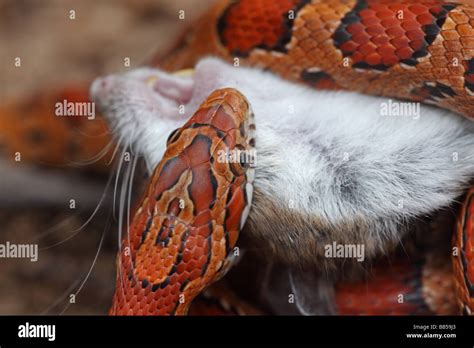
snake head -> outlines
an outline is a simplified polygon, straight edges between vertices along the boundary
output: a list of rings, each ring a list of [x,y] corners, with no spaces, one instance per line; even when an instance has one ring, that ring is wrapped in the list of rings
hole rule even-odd
[[[193,299],[208,286],[226,273],[239,234],[249,213],[252,197],[252,184],[254,176],[255,143],[253,114],[247,99],[234,88],[218,89],[211,94],[185,124],[170,135],[164,156],[156,167],[145,196],[132,222],[129,238],[125,238],[119,258],[119,273],[112,314],[185,314]],[[137,301],[129,301],[135,294]]]

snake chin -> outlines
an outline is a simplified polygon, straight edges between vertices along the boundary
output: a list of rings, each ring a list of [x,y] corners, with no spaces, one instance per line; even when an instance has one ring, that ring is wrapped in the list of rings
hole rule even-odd
[[[323,92],[290,83],[260,70],[232,66],[214,58],[206,58],[197,63],[193,77],[176,76],[154,69],[141,69],[121,75],[115,75],[96,81],[91,88],[91,93],[108,120],[117,137],[133,144],[146,161],[150,172],[161,159],[169,134],[183,123],[213,90],[226,87],[236,88],[247,97],[255,113],[257,128],[257,165],[254,184],[254,200],[243,236],[253,245],[280,262],[293,265],[322,265],[329,268],[339,260],[327,256],[326,247],[334,244],[364,246],[364,257],[368,259],[387,252],[401,240],[417,221],[453,204],[474,176],[474,124],[451,113],[422,105],[418,117],[391,117],[382,115],[381,107],[397,101],[345,92]]]

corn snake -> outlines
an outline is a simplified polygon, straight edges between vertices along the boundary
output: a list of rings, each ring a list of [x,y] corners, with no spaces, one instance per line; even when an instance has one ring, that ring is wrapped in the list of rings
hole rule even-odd
[[[206,54],[214,54],[238,64],[254,66],[272,71],[287,79],[319,88],[332,89],[348,89],[370,94],[384,95],[428,103],[457,112],[468,118],[473,118],[474,40],[474,8],[467,4],[457,4],[438,1],[413,2],[409,1],[310,1],[241,1],[232,3],[220,1],[195,25],[200,29],[198,33],[190,31],[170,54],[154,58],[151,63],[174,70],[193,66],[199,57]],[[472,226],[469,222],[469,212],[471,190],[463,204],[464,217],[458,219],[455,245],[460,254],[453,256],[456,274],[455,286],[465,314],[472,312],[472,263],[467,255],[472,254]],[[344,311],[345,296],[340,295],[340,313],[359,313],[349,308]],[[449,309],[444,309],[444,313],[451,313]]]
[[[425,10],[419,16],[429,13],[433,18],[422,17],[426,20],[443,23],[436,36],[444,34],[444,26],[463,25],[457,38],[451,33],[446,33],[444,40],[455,42],[448,45],[442,44],[443,40],[435,37],[425,48],[430,52],[423,57],[422,52],[413,57],[417,64],[403,55],[407,46],[398,47],[402,52],[399,60],[394,62],[394,57],[387,58],[383,67],[374,55],[364,51],[371,49],[371,44],[364,49],[360,48],[366,41],[354,46],[354,42],[347,40],[347,34],[356,35],[360,27],[352,23],[359,17],[360,22],[371,21],[370,13],[357,14],[368,7],[374,8],[374,2],[330,2],[310,4],[306,2],[281,2],[281,8],[272,8],[269,2],[261,6],[242,1],[240,6],[227,7],[227,2],[219,3],[200,26],[203,30],[183,48],[179,49],[160,65],[175,69],[190,66],[201,54],[210,53],[220,55],[229,59],[238,56],[242,64],[249,64],[272,70],[291,80],[301,81],[325,88],[343,88],[354,89],[367,93],[383,94],[435,103],[441,106],[455,110],[471,118],[472,100],[469,96],[471,91],[471,63],[472,53],[470,27],[472,23],[462,18],[472,16],[472,9],[466,5],[443,5],[439,2],[426,2]],[[280,41],[278,36],[288,36],[288,32],[277,30],[277,37],[271,37],[263,44],[259,41],[258,32],[249,34],[250,39],[257,38],[256,42],[248,42],[248,38],[239,39],[237,33],[241,30],[232,18],[240,18],[247,12],[256,14],[258,19],[270,17],[272,23],[290,10],[295,12],[295,21],[288,24],[293,25],[293,37],[298,37],[298,33],[304,33],[309,28],[304,28],[305,23],[310,23],[311,15],[323,14],[312,25],[328,20],[328,26],[323,25],[330,35],[322,31],[308,35],[322,38],[316,51],[329,52],[327,57],[315,56],[313,61],[302,63],[306,53],[298,50],[299,46],[314,49],[314,42],[300,43],[296,41],[293,48],[286,51],[282,47],[292,42]],[[462,58],[453,80],[446,79],[446,71],[435,65],[448,65],[444,59],[426,59],[431,55],[437,58],[444,56],[451,57],[453,51]],[[347,69],[339,71],[334,63],[348,57],[354,71]],[[468,219],[464,218],[460,228],[467,236],[471,228]],[[335,50],[335,43],[328,44],[328,37],[338,42],[339,48]],[[419,82],[408,90],[405,86],[410,85],[412,80]],[[401,9],[405,9],[409,2],[400,2]],[[216,32],[215,23],[219,23],[220,32]],[[437,28],[431,27],[425,30],[429,31]],[[314,62],[318,63],[318,69],[314,67]],[[459,42],[463,48],[459,52]],[[381,28],[374,28],[374,33]],[[436,8],[433,12],[429,6]],[[383,12],[388,9],[377,9]],[[466,267],[464,273],[469,274]],[[432,70],[430,64],[435,66]]]
[[[252,167],[249,161],[226,161],[219,157],[236,150],[249,151],[254,145],[253,132],[255,128],[252,112],[246,99],[233,89],[215,91],[184,126],[169,136],[167,150],[161,163],[157,166],[148,192],[131,225],[130,239],[126,239],[121,252],[129,249],[128,256],[120,256],[119,277],[111,314],[185,314],[194,297],[202,291],[206,285],[215,281],[229,266],[227,257],[235,246],[240,231],[248,215],[252,193]]]

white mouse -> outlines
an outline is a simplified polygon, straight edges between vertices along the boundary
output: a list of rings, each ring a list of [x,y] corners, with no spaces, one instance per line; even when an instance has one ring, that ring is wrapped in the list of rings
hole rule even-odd
[[[386,110],[401,102],[387,98],[367,96],[350,92],[319,91],[285,81],[269,73],[253,68],[235,67],[215,58],[204,58],[196,65],[194,75],[186,77],[166,73],[156,69],[145,68],[97,79],[91,87],[92,97],[108,120],[115,135],[145,158],[148,168],[151,172],[163,155],[169,133],[182,126],[200,104],[213,90],[223,87],[233,87],[242,92],[251,103],[256,119],[257,164],[254,185],[254,198],[245,234],[272,257],[290,264],[316,264],[325,254],[325,246],[334,244],[363,244],[366,259],[376,255],[398,243],[413,222],[451,204],[461,194],[474,176],[474,123],[452,113],[432,107],[415,105],[416,114],[392,116]]]

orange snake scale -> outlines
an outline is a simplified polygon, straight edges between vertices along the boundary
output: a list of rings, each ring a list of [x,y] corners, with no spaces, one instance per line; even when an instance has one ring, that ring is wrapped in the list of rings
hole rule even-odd
[[[212,93],[185,125],[172,134],[168,140],[166,153],[156,168],[142,204],[138,209],[131,225],[129,238],[125,238],[118,260],[118,272],[115,296],[110,313],[119,315],[135,314],[139,315],[156,314],[186,314],[191,302],[206,286],[219,278],[229,267],[231,260],[230,256],[251,205],[252,188],[251,161],[225,161],[223,154],[230,154],[234,151],[250,151],[254,143],[253,133],[254,129],[253,116],[247,101],[240,93],[232,89],[222,89]]]
[[[269,70],[291,81],[325,89],[344,89],[432,104],[474,119],[474,7],[467,3],[436,0],[242,0],[238,1],[218,0],[189,31],[171,52],[154,56],[150,64],[170,71],[192,67],[204,55],[214,55],[235,63]],[[116,289],[110,314],[185,314],[194,297],[226,272],[241,228],[251,203],[251,169],[243,163],[220,163],[217,159],[218,150],[249,150],[254,144],[252,114],[244,96],[232,89],[218,90],[208,98],[185,125],[170,136],[165,155],[156,169],[131,225],[118,256]],[[404,265],[390,273],[384,268],[374,272],[374,277],[367,285],[339,284],[336,288],[336,300],[341,314],[405,314],[448,313],[435,304],[446,300],[431,294],[427,297],[419,289],[423,283],[439,284],[446,279],[452,283],[450,270],[421,270],[415,266]],[[62,163],[61,149],[69,149],[72,158],[86,158],[97,149],[102,149],[109,139],[105,136],[96,138],[96,142],[82,141],[81,132],[48,120],[47,116],[27,121],[0,125],[3,152],[35,145],[35,152],[28,151],[32,161],[43,162],[51,152],[55,166]],[[466,195],[460,209],[453,241],[458,253],[453,256],[455,286],[458,300],[464,312],[470,314],[474,309],[474,192],[472,188]],[[410,292],[415,299],[430,297],[431,307],[417,308],[410,302],[394,311],[387,308],[392,304],[382,298],[398,291]],[[42,138],[31,132],[41,120],[48,124],[48,137]],[[101,123],[78,121],[77,129],[92,127],[95,134],[101,131]],[[13,108],[3,108],[1,113],[18,114]],[[399,287],[389,287],[390,280]],[[43,109],[51,110],[43,101]],[[381,300],[374,303],[374,295]],[[423,279],[414,283],[413,278]]]
[[[427,103],[451,110],[468,118],[474,118],[474,7],[468,4],[431,0],[414,1],[410,0],[334,0],[326,1],[290,0],[230,1],[223,0],[217,2],[195,25],[200,31],[190,31],[169,55],[156,55],[151,64],[171,70],[181,69],[193,66],[200,57],[210,54],[241,64],[269,70],[289,80],[319,88],[353,90],[368,94],[388,96]],[[412,298],[419,298],[413,304],[427,300],[430,304],[411,308],[409,304],[390,313],[393,304],[381,302],[372,307],[361,305],[362,310],[351,308],[348,300],[357,291],[353,284],[339,285],[336,297],[340,313],[365,314],[452,313],[453,301],[450,297],[423,291],[423,284],[430,284],[449,292],[452,290],[451,272],[447,269],[432,271],[427,265],[422,273],[416,267],[403,279],[396,270],[391,273],[392,283],[405,288],[405,293],[413,293]],[[463,228],[458,230],[458,245],[463,240],[461,256],[455,257],[456,289],[465,311],[473,310],[474,283],[470,264],[474,247],[468,240],[472,227],[465,222]],[[388,280],[383,271],[374,273],[371,290],[376,292],[379,285],[380,297],[387,296]],[[413,288],[413,279],[420,279],[419,284]],[[352,303],[358,303],[354,296]]]

